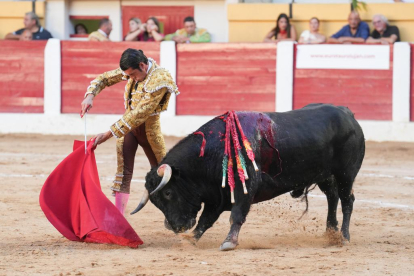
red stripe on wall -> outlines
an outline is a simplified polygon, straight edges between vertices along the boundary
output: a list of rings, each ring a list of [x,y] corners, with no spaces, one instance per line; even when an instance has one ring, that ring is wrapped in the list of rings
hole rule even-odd
[[[228,110],[267,111],[275,112],[276,66],[276,46],[269,44],[218,44],[185,44],[177,45],[177,84],[181,93],[177,98],[177,115],[219,115]]]
[[[106,15],[94,16],[84,16],[80,15],[78,16],[70,15],[69,18],[71,20],[96,20],[109,19],[109,17],[108,15],[104,16]]]
[[[0,112],[23,113],[43,113],[44,81],[44,51],[47,41],[0,41]]]
[[[411,81],[410,104],[410,121],[414,121],[414,44],[411,44]]]
[[[142,49],[147,57],[152,57],[159,65],[160,49],[160,44],[152,42],[93,42],[71,41],[62,41],[62,113],[79,113],[84,94],[91,81],[104,72],[119,68],[119,64],[120,58],[124,50],[128,48]],[[93,108],[89,113],[102,114],[122,114],[125,112],[123,95],[125,90],[126,81],[121,82],[106,88],[95,98]]]
[[[299,109],[311,103],[330,103],[336,105],[347,106],[355,115],[357,119],[370,120],[392,120],[392,66],[393,48],[391,45],[390,58],[390,70],[356,70],[314,69],[295,69],[294,74],[294,82],[293,109]]]

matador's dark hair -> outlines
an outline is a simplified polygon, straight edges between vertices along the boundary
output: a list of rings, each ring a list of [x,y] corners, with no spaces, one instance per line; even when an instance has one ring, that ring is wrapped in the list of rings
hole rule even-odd
[[[124,71],[130,68],[135,69],[139,69],[137,70],[142,71],[139,66],[140,62],[143,62],[144,64],[148,64],[148,59],[144,54],[142,50],[132,49],[133,48],[128,48],[128,49],[124,51],[121,57],[120,62],[120,68]]]

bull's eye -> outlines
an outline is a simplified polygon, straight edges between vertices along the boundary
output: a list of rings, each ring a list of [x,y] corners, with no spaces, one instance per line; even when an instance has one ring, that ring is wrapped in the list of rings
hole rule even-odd
[[[169,189],[168,189],[164,191],[164,197],[169,200],[170,198],[171,200],[172,193],[173,192]]]

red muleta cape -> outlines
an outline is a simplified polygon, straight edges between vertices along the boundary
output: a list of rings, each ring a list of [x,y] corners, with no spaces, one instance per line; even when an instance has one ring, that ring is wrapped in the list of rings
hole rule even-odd
[[[41,208],[49,221],[59,232],[69,240],[98,243],[109,243],[136,248],[143,243],[142,241],[124,217],[102,192],[101,188],[94,154],[93,141],[87,142],[87,153],[85,154],[84,142],[80,141],[74,141],[73,152],[63,160],[49,176],[44,184],[40,194],[39,200]]]

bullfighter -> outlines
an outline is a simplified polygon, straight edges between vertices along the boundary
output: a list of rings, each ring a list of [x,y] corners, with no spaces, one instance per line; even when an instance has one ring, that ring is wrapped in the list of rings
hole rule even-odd
[[[169,72],[160,66],[151,58],[147,58],[142,50],[128,49],[123,52],[120,61],[120,68],[103,73],[93,80],[88,87],[81,105],[81,117],[93,106],[93,100],[104,88],[123,81],[127,81],[124,94],[125,107],[126,111],[122,117],[110,127],[108,131],[98,134],[95,138],[95,145],[99,145],[112,137],[117,139],[116,147],[117,155],[117,169],[111,189],[115,198],[115,205],[123,215],[129,198],[130,187],[134,166],[134,160],[138,145],[142,147],[152,167],[156,167],[166,154],[164,138],[161,132],[160,119],[160,113],[167,109],[171,94],[179,94],[177,86]]]

